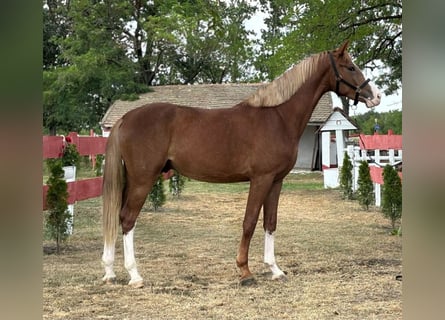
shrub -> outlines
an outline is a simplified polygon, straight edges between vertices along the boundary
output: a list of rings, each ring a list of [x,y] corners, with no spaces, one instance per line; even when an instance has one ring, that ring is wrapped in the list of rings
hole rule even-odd
[[[179,197],[184,187],[185,182],[185,178],[181,175],[180,175],[175,169],[174,174],[169,180],[169,189],[170,193],[174,196]]]
[[[345,151],[344,156],[343,163],[340,172],[340,182],[339,187],[342,193],[343,200],[344,199],[349,199],[349,200],[353,199],[352,182],[353,184],[352,177],[352,171],[353,167],[348,154]]]
[[[153,207],[153,208],[155,212],[159,208],[165,203],[166,199],[166,198],[164,190],[164,180],[162,176],[163,175],[160,175],[157,180],[153,187],[153,188],[149,195],[149,201]]]
[[[370,170],[367,161],[362,161],[359,167],[358,180],[357,197],[360,204],[367,210],[369,210],[369,206],[374,200],[373,183],[371,179]]]
[[[80,155],[75,144],[67,143],[64,147],[63,151],[62,160],[62,166],[74,166],[78,167],[81,159]]]
[[[70,214],[67,207],[68,205],[68,197],[67,184],[64,178],[64,172],[62,168],[62,163],[61,159],[50,159],[46,161],[51,173],[47,182],[48,188],[47,196],[46,200],[47,204],[48,212],[45,225],[47,234],[49,238],[56,241],[56,253],[60,253],[60,243],[65,240],[66,240],[69,234],[69,224]]]
[[[396,230],[396,223],[402,216],[402,189],[401,180],[397,173],[396,169],[389,165],[386,165],[383,171],[383,178],[382,205],[382,211],[385,217],[390,219],[393,230]]]
[[[102,176],[103,172],[104,155],[100,154],[96,155],[95,171],[96,176]]]

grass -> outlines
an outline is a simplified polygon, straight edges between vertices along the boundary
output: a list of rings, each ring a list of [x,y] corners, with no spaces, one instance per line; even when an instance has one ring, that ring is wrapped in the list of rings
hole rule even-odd
[[[232,194],[247,193],[249,190],[249,182],[231,183],[209,183],[188,179],[186,179],[185,188],[191,193],[216,193],[220,194],[225,193]],[[293,174],[289,174],[284,181],[282,189],[283,191],[304,190],[323,190],[322,172],[306,172],[308,173]],[[165,183],[165,190],[168,190],[168,180]]]
[[[159,212],[154,213],[145,208],[139,217],[135,237],[135,251],[140,273],[145,279],[145,288],[136,290],[125,285],[129,279],[123,265],[122,238],[118,238],[115,269],[118,283],[109,286],[103,285],[100,280],[103,274],[100,258],[102,250],[100,199],[91,199],[75,204],[75,232],[63,246],[61,255],[53,254],[54,243],[47,241],[43,242],[43,319],[52,319],[402,319],[402,283],[394,278],[402,272],[401,255],[401,237],[390,236],[390,223],[377,211],[364,212],[355,201],[342,201],[337,190],[322,189],[322,176],[317,173],[288,175],[284,183],[279,209],[276,248],[277,262],[288,275],[288,282],[270,281],[270,273],[262,264],[263,247],[262,216],[252,240],[249,260],[251,269],[257,279],[257,284],[251,287],[239,287],[235,259],[239,242],[248,186],[244,184],[206,184],[188,180],[180,199],[169,199]]]

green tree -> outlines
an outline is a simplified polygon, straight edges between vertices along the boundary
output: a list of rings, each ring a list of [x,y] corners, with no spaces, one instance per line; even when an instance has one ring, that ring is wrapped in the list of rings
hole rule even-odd
[[[71,28],[71,23],[70,19],[67,19],[67,15],[70,5],[71,0],[44,0],[43,5],[43,69],[47,70],[57,66],[63,65],[65,62],[62,57],[62,49],[60,45],[60,39],[64,39],[69,35]]]
[[[299,1],[281,0],[277,1],[261,0],[261,8],[270,14],[270,18],[266,19],[267,31],[262,34],[262,46],[257,63],[268,79],[272,79],[283,72],[286,67],[310,54],[335,48],[346,40],[350,40],[350,51],[360,67],[375,71],[379,70],[380,74],[375,81],[379,87],[385,87],[385,93],[390,94],[394,92],[401,86],[402,72],[402,0],[385,1],[381,0],[360,1],[350,0],[334,0],[330,1],[316,0],[303,0]],[[342,101],[344,110],[349,114],[348,101],[345,97]]]
[[[362,161],[359,167],[358,178],[357,197],[360,204],[367,210],[369,210],[369,206],[374,200],[373,183],[371,179],[370,170],[367,161]]]
[[[351,160],[347,152],[344,152],[344,156],[342,166],[340,169],[340,182],[339,187],[342,194],[343,199],[347,199],[349,200],[353,199],[353,193],[352,186],[353,182],[352,177],[352,170],[353,168]]]
[[[153,207],[154,211],[157,211],[164,203],[165,205],[166,198],[164,188],[164,180],[161,174],[158,179],[154,185],[152,190],[149,195],[149,201]]]
[[[48,214],[46,217],[46,221],[45,225],[47,234],[51,239],[56,241],[56,253],[59,254],[60,250],[60,245],[62,241],[66,240],[69,234],[68,231],[68,225],[70,217],[70,214],[67,207],[68,203],[67,201],[68,197],[67,184],[63,178],[64,176],[64,172],[62,168],[62,163],[60,159],[48,159],[47,163],[50,173],[48,181],[47,180],[48,189],[46,201],[47,202]]]
[[[58,130],[64,132],[98,127],[99,121],[111,103],[122,96],[133,93],[144,92],[148,89],[135,81],[135,70],[133,61],[127,56],[126,48],[122,44],[119,39],[125,25],[121,18],[122,14],[122,6],[109,1],[100,1],[78,0],[69,2],[69,6],[55,18],[59,21],[69,21],[69,30],[68,34],[56,33],[52,36],[44,34],[44,48],[53,46],[57,48],[57,59],[53,59],[46,67],[43,74],[43,112],[44,126],[53,134]],[[45,15],[50,16],[51,6],[57,1],[46,1],[49,5],[44,6]]]
[[[221,83],[225,81],[237,82],[245,79],[246,70],[249,66],[249,62],[252,58],[252,52],[249,37],[249,32],[244,29],[243,21],[251,16],[254,8],[249,5],[247,1],[239,0],[233,0],[229,2],[196,0],[198,1],[180,1],[175,5],[163,9],[167,13],[156,19],[152,19],[151,24],[165,23],[169,36],[169,44],[164,47],[163,65],[169,67],[159,69],[159,80],[160,84],[179,83],[187,84],[192,83]]]
[[[382,205],[382,211],[385,217],[389,218],[391,221],[392,230],[396,230],[396,223],[401,219],[402,215],[402,187],[401,180],[395,168],[390,165],[386,165],[383,171],[383,178]]]
[[[244,0],[220,1],[192,0],[140,1],[45,0],[43,4],[44,27],[43,126],[52,134],[96,128],[108,107],[117,99],[128,99],[148,90],[148,86],[155,84],[202,83],[246,80],[246,71],[252,58],[251,44],[243,23],[255,10]]]
[[[371,110],[363,114],[357,115],[354,118],[360,129],[362,133],[370,135],[374,134],[374,126],[377,121],[380,127],[379,134],[387,134],[389,129],[393,130],[393,134],[402,134],[402,111],[395,110],[393,111],[379,113],[374,111],[375,110]]]

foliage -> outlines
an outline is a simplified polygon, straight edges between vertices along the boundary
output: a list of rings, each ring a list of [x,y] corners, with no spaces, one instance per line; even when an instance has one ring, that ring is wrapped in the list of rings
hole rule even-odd
[[[369,209],[369,206],[374,200],[373,184],[371,178],[369,166],[367,161],[362,161],[359,166],[358,179],[357,197],[360,204],[367,210]]]
[[[394,134],[402,134],[402,111],[393,111],[378,113],[373,110],[371,110],[366,113],[355,116],[354,119],[360,128],[362,133],[370,135],[374,134],[374,127],[376,123],[380,126],[379,134],[386,134],[390,128]]]
[[[185,177],[181,175],[180,175],[175,169],[174,174],[169,180],[169,190],[172,195],[177,197],[178,199],[184,187],[185,183]]]
[[[372,71],[381,71],[377,84],[384,86],[387,94],[401,86],[402,10],[402,0],[385,1],[371,0],[364,5],[360,1],[346,0],[305,0],[299,1],[283,0],[277,1],[259,0],[259,9],[246,0],[215,1],[197,0],[135,1],[43,0],[43,127],[51,134],[97,128],[101,119],[110,105],[118,99],[132,100],[153,85],[201,83],[245,82],[273,79],[294,63],[311,54],[336,47],[346,39],[352,40],[350,50],[359,64]],[[266,14],[266,30],[262,31],[261,40],[252,40],[252,32],[246,29],[245,23],[255,12],[261,11]],[[348,112],[348,99],[343,99],[344,111]]]
[[[81,159],[80,155],[75,144],[69,143],[67,143],[64,147],[63,152],[62,159],[61,157],[62,162],[62,166],[74,166],[78,167]]]
[[[229,2],[198,0],[138,1],[45,0],[43,4],[44,57],[43,88],[43,126],[52,134],[98,127],[99,122],[110,105],[117,99],[133,100],[152,85],[203,82],[220,83],[224,81],[244,81],[252,60],[253,52],[243,22],[252,15],[254,8],[243,0],[234,0]]]
[[[60,253],[60,243],[68,238],[68,223],[70,218],[70,214],[67,208],[68,202],[67,203],[68,197],[67,184],[63,177],[64,177],[64,172],[62,168],[62,163],[61,159],[50,159],[46,161],[50,171],[50,176],[47,182],[48,187],[47,198],[46,198],[48,210],[48,214],[46,218],[46,223],[45,225],[47,234],[51,239],[56,241],[56,252]]]
[[[164,180],[162,176],[163,175],[160,175],[157,180],[152,189],[152,190],[149,195],[149,201],[153,207],[154,211],[156,211],[165,203],[166,199],[166,197],[164,189]]]
[[[382,198],[382,211],[385,217],[390,219],[393,230],[396,230],[396,222],[401,219],[402,215],[402,187],[401,180],[395,168],[390,165],[386,165],[383,171],[383,183]]]
[[[97,176],[101,176],[103,173],[103,169],[104,157],[105,159],[104,155],[100,154],[96,155],[95,170],[96,177]]]
[[[285,68],[311,54],[335,48],[347,39],[351,40],[349,50],[359,66],[374,71],[379,71],[380,75],[374,80],[379,87],[385,87],[385,94],[391,94],[401,87],[402,71],[402,0],[385,1],[381,0],[360,1],[348,0],[333,0],[329,1],[315,0],[301,0],[297,1],[285,0],[276,1],[268,0],[260,0],[261,9],[271,15],[265,21],[267,29],[262,35],[261,48],[258,53],[259,57],[256,62],[256,67],[260,70],[262,77],[271,80],[283,72]],[[344,110],[348,113],[348,99],[342,99]]]
[[[344,152],[344,157],[342,166],[340,170],[340,180],[339,187],[342,194],[343,199],[347,199],[349,200],[353,199],[353,193],[352,186],[353,182],[352,177],[352,172],[353,166],[351,162],[350,158],[347,152]]]

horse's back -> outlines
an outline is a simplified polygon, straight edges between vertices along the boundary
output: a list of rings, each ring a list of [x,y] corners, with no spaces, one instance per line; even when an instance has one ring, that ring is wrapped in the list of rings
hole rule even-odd
[[[140,130],[148,126],[160,121],[165,121],[172,120],[176,111],[177,105],[172,104],[168,103],[150,103],[152,104],[147,104],[132,110],[126,113],[122,118],[124,123],[126,127],[135,129]]]

